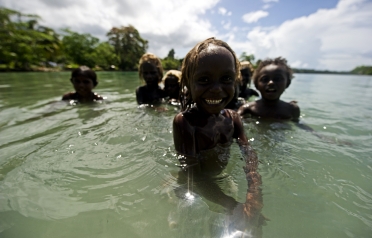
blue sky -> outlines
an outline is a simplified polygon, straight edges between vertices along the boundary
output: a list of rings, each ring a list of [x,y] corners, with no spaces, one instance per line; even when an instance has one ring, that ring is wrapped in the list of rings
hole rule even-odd
[[[359,65],[372,65],[372,10],[372,0],[366,0],[257,0],[190,0],[186,1],[166,0],[153,1],[149,0],[32,0],[0,0],[0,6],[17,10],[26,13],[38,14],[43,19],[41,23],[57,30],[66,27],[81,33],[89,33],[106,41],[106,34],[112,27],[131,24],[137,28],[142,36],[149,41],[149,51],[161,57],[165,57],[171,48],[175,49],[176,57],[182,58],[196,43],[212,36],[225,41],[234,49],[238,56],[243,52],[254,55],[261,59],[281,56],[286,58],[291,66],[301,68],[325,69],[342,71],[350,70]]]

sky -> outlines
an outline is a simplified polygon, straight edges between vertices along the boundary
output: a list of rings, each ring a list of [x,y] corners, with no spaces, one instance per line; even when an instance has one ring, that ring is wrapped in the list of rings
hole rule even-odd
[[[39,23],[57,30],[68,27],[73,31],[81,33],[89,33],[103,41],[107,40],[106,33],[113,27],[132,25],[137,29],[143,38],[149,41],[148,51],[162,58],[166,56],[171,49],[175,50],[175,56],[182,59],[191,48],[204,39],[211,37],[215,37],[228,43],[239,57],[244,52],[254,55],[256,59],[274,58],[280,56],[286,58],[291,67],[324,70],[348,71],[360,65],[372,65],[372,0],[188,0],[184,1],[170,0],[32,0],[0,0],[0,6],[16,10],[25,13],[39,15],[42,19]]]

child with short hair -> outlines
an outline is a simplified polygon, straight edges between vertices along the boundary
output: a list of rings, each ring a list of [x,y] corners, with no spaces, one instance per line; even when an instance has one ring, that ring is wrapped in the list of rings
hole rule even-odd
[[[150,53],[146,53],[139,59],[139,70],[138,68],[140,80],[145,82],[145,86],[139,86],[136,90],[136,100],[139,105],[144,104],[156,104],[160,103],[162,99],[165,95],[164,91],[160,88],[159,83],[161,82],[163,75],[163,70],[162,65],[160,59],[155,55]]]
[[[293,76],[292,70],[288,65],[286,59],[279,57],[272,59],[267,59],[261,62],[257,68],[253,76],[253,82],[261,95],[261,99],[244,105],[239,108],[238,113],[242,116],[248,114],[256,117],[286,120],[291,120],[297,122],[299,121],[300,113],[300,109],[298,106],[296,101],[286,102],[280,100],[280,97],[285,90],[291,83]]]
[[[244,169],[248,183],[247,198],[245,204],[240,204],[233,198],[218,190],[214,190],[212,196],[206,191],[203,195],[208,199],[225,207],[236,216],[246,217],[250,221],[258,215],[262,207],[261,184],[261,178],[257,171],[258,165],[258,160],[246,137],[240,116],[234,111],[224,108],[234,96],[235,87],[239,81],[240,70],[239,62],[234,52],[226,42],[212,38],[208,38],[195,46],[185,57],[182,66],[181,88],[187,87],[186,101],[181,101],[183,111],[175,116],[173,123],[173,137],[181,168],[180,178],[192,173],[194,181],[199,180],[209,181],[222,172],[228,163],[230,155],[230,147],[234,138],[241,149],[245,164]],[[217,186],[203,184],[200,192],[213,189]],[[193,185],[198,186],[197,182]]]
[[[91,91],[98,85],[97,76],[96,74],[93,70],[86,66],[81,66],[78,68],[73,70],[71,76],[70,80],[74,87],[75,91],[76,92],[71,92],[64,95],[63,94],[62,100],[75,100],[79,102],[91,102],[99,100],[103,100],[103,97]]]
[[[240,69],[241,74],[242,82],[240,85],[240,88],[239,97],[243,98],[246,100],[247,100],[252,96],[259,96],[259,94],[255,90],[250,88],[252,72],[253,74],[254,70],[254,69],[252,65],[249,61],[244,61],[240,62],[240,64],[241,68]]]
[[[179,104],[180,100],[180,87],[181,75],[181,71],[177,70],[169,70],[164,76],[162,80],[164,87],[163,89],[165,93],[168,98],[168,102],[172,104]]]

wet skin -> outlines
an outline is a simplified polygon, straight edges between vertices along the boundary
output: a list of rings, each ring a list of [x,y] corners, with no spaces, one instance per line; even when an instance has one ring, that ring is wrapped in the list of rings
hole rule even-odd
[[[140,104],[155,104],[160,102],[161,98],[165,97],[164,91],[159,88],[158,84],[161,78],[161,76],[156,66],[149,63],[143,63],[141,66],[142,76],[146,84],[145,86],[138,87],[136,90],[136,95],[137,103]]]
[[[256,83],[256,88],[260,91],[262,99],[246,104],[239,108],[238,113],[242,115],[248,114],[259,117],[283,120],[289,120],[298,121],[300,114],[300,110],[295,101],[290,102],[288,103],[281,100],[280,101],[280,97],[287,87],[288,83],[287,74],[286,70],[283,66],[271,64],[266,66],[261,69],[258,75],[258,80]]]
[[[231,53],[223,47],[211,46],[201,53],[199,59],[198,66],[194,73],[192,82],[190,84],[190,91],[192,99],[196,103],[198,108],[206,113],[217,115],[233,98],[235,90],[235,79],[236,75],[235,68],[234,59]]]
[[[172,75],[170,75],[165,79],[164,86],[164,90],[167,96],[169,96],[170,99],[177,99],[178,101],[180,90],[180,85],[178,81],[178,78]]]
[[[76,92],[83,97],[85,97],[89,96],[92,92],[93,88],[95,87],[92,80],[88,78],[82,76],[78,76],[72,79],[72,83]]]
[[[246,90],[247,89],[247,85],[250,84],[251,78],[251,74],[249,69],[247,68],[240,70],[242,79],[242,84],[240,88],[240,90],[241,92]]]
[[[63,95],[62,100],[77,100],[80,102],[92,102],[96,100],[104,100],[101,96],[97,94],[92,92],[92,91],[95,86],[92,80],[89,78],[82,76],[78,76],[73,78],[72,77],[71,81],[76,92],[74,93],[70,93]]]
[[[248,84],[250,84],[251,80],[251,74],[249,69],[247,68],[240,70],[242,78],[242,84],[240,85],[239,96],[247,100],[248,99],[252,96],[259,96],[257,92],[255,90],[248,88]]]
[[[249,217],[253,217],[261,208],[261,193],[258,188],[261,183],[261,178],[257,172],[258,162],[257,156],[249,144],[239,115],[235,111],[224,109],[234,95],[235,80],[236,76],[234,59],[232,55],[226,48],[209,44],[209,47],[200,53],[198,64],[188,87],[192,98],[195,104],[192,108],[180,113],[175,116],[173,123],[173,135],[175,147],[180,159],[180,164],[183,169],[180,173],[180,177],[185,176],[190,172],[194,179],[204,179],[204,183],[195,184],[195,186],[202,186],[198,190],[203,196],[225,207],[231,212],[239,203],[233,198],[224,194],[217,186],[208,185],[208,177],[220,174],[227,164],[228,160],[221,161],[221,156],[229,155],[229,148],[233,139],[236,139],[243,153],[242,154],[246,163],[245,168],[249,189],[247,196],[248,201],[244,204],[245,214]],[[239,212],[244,212],[240,208]]]

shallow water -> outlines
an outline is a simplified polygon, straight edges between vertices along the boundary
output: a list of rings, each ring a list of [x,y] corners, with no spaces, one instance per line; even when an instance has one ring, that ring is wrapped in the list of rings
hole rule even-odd
[[[134,91],[139,84],[137,73],[98,72],[99,83],[95,91],[108,98],[103,104],[83,105],[72,105],[59,101],[62,94],[72,90],[68,73],[20,73],[0,74],[0,237],[224,237],[226,216],[219,206],[196,195],[194,200],[181,199],[175,195],[177,168],[173,147],[172,130],[172,119],[177,111],[171,106],[168,111],[160,112],[153,109],[137,108]],[[245,120],[245,130],[259,156],[264,206],[262,213],[271,220],[263,227],[263,237],[372,237],[372,124],[372,76],[320,75],[298,74],[283,96],[283,100],[297,100],[301,109],[302,121],[313,128],[319,137],[290,123]],[[230,175],[226,186],[232,190],[237,200],[244,202],[247,186],[237,146],[233,144],[231,161],[225,171]]]

